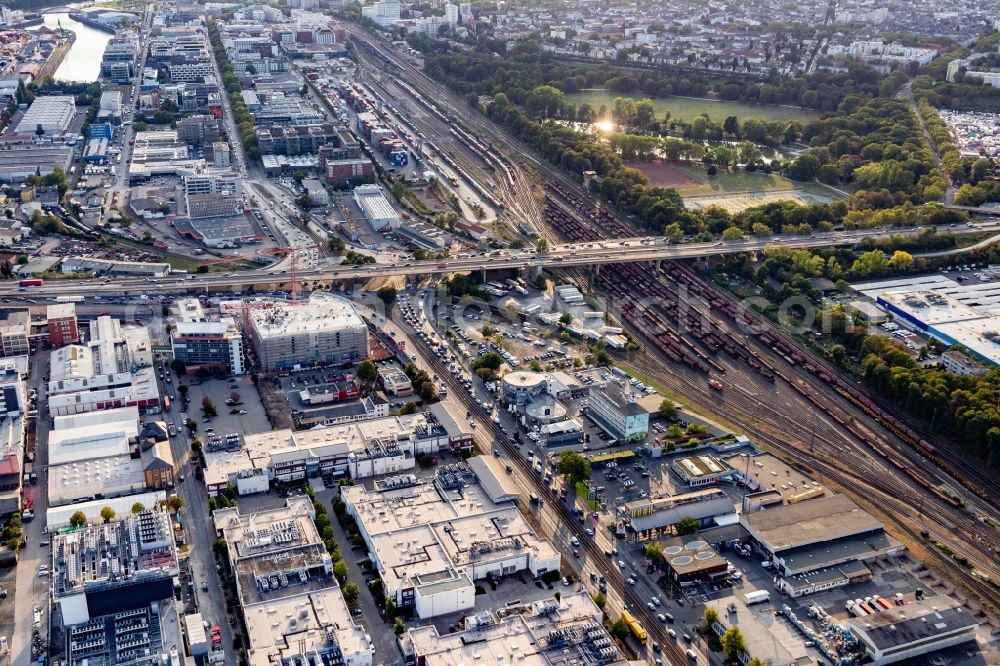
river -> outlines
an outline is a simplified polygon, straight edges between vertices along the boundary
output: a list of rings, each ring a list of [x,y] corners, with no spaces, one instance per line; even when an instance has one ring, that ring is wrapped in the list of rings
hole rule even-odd
[[[60,26],[75,33],[76,39],[53,76],[54,79],[78,82],[93,82],[99,78],[101,62],[106,45],[113,36],[113,34],[92,28],[70,18],[67,13],[43,13],[44,25],[56,29]]]

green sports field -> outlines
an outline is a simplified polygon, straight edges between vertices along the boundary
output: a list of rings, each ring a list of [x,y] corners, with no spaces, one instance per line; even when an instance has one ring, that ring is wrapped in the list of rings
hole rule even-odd
[[[657,111],[657,115],[661,117],[669,110],[674,118],[688,122],[704,112],[714,121],[720,123],[728,116],[735,115],[741,121],[754,118],[770,122],[774,121],[807,120],[819,117],[818,113],[796,107],[746,104],[737,102],[728,102],[680,97],[669,97],[651,100]],[[564,96],[566,101],[576,104],[588,103],[597,111],[604,104],[610,109],[616,97],[627,97],[637,100],[648,98],[640,94],[621,94],[602,89],[590,89]]]

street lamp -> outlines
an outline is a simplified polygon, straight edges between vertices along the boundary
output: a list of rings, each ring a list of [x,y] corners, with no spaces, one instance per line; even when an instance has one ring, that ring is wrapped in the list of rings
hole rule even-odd
[[[741,501],[741,514],[746,513],[746,498],[749,481],[749,466],[751,457],[749,453],[744,452],[739,455],[746,457],[746,464],[744,478],[744,486]]]

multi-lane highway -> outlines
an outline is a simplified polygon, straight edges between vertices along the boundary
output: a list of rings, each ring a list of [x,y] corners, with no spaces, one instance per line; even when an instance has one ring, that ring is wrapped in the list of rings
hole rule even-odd
[[[810,248],[849,245],[888,234],[911,235],[923,231],[917,227],[839,231],[803,236],[779,236],[723,242],[669,244],[662,237],[635,238],[557,245],[542,253],[527,249],[489,251],[469,256],[461,254],[443,261],[416,261],[348,266],[337,265],[299,270],[297,276],[300,281],[356,281],[397,276],[444,274],[488,270],[536,270],[677,259],[686,259],[764,250],[769,247]],[[144,294],[176,292],[180,290],[220,290],[279,284],[286,280],[287,269],[274,267],[250,271],[141,278],[106,278],[102,280],[62,280],[35,287],[20,287],[17,282],[0,283],[0,296],[26,296],[30,293],[42,296],[102,294],[119,294],[124,291],[139,290]],[[951,229],[955,234],[1000,230],[1000,221],[985,221]]]

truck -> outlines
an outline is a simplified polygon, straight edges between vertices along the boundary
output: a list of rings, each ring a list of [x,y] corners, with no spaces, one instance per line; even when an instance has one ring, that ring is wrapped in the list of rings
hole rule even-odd
[[[765,590],[757,590],[744,595],[744,601],[747,606],[768,601],[770,600],[769,591]]]
[[[24,287],[43,286],[43,279],[23,279],[19,281],[19,286]]]
[[[163,396],[163,405],[164,411],[169,412],[171,408],[171,402],[169,396]]]

